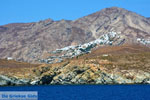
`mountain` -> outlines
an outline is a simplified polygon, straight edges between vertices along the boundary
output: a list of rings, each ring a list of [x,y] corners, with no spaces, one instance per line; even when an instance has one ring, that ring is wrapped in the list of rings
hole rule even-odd
[[[95,13],[88,16],[86,16],[82,18],[75,21],[76,24],[77,22],[77,26],[82,27],[84,27],[88,29],[92,32],[93,37],[97,38],[98,37],[102,34],[109,32],[113,30],[120,32],[128,38],[127,40],[130,40],[131,42],[135,42],[133,38],[139,37],[141,38],[145,38],[145,37],[150,35],[149,30],[150,32],[149,24],[150,26],[150,21],[146,18],[142,16],[138,15],[137,14],[126,10],[122,8],[119,8],[114,7],[110,8],[107,8]],[[128,39],[131,38],[133,39]]]
[[[30,23],[17,23],[0,26],[0,58],[6,58],[10,57],[15,60],[35,63],[41,59],[46,58],[49,53],[49,52],[54,51],[57,49],[63,48],[67,46],[74,46],[82,44],[88,43],[97,39],[104,35],[114,31],[120,35],[124,41],[120,44],[118,44],[118,39],[117,41],[113,41],[114,45],[131,44],[136,44],[140,42],[140,43],[145,44],[149,43],[150,33],[150,22],[149,18],[146,18],[142,16],[127,10],[126,10],[122,8],[112,7],[110,8],[106,8],[93,14],[72,21],[68,20],[53,21],[52,19],[43,20],[38,22]]]

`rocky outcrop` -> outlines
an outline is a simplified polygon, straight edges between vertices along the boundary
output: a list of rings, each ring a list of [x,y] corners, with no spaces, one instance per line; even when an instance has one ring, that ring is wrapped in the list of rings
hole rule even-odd
[[[150,52],[149,54],[150,49],[146,47],[140,46],[120,46],[118,47],[106,47],[106,49],[99,48],[101,49],[98,50],[103,50],[104,53],[101,54],[102,51],[95,50],[88,54],[84,54],[84,55],[78,58],[74,58],[70,60],[64,61],[61,63],[53,64],[52,63],[50,68],[43,72],[42,68],[36,70],[38,70],[42,73],[40,76],[39,80],[40,84],[63,84],[61,85],[68,84],[149,84],[150,82],[150,71],[149,73],[150,63]],[[107,55],[106,51],[107,52],[109,53]]]
[[[149,72],[150,65],[150,50],[148,47],[138,46],[117,46],[119,47],[114,46],[110,47],[109,46],[105,48],[98,48],[94,51],[90,52],[92,53],[85,54],[76,58],[68,59],[60,63],[50,64],[46,64],[38,65],[38,67],[25,67],[21,69],[23,70],[16,70],[11,66],[13,68],[9,68],[9,71],[5,69],[0,67],[1,71],[2,72],[6,74],[4,75],[0,75],[0,86],[21,85],[52,85],[59,84],[64,85],[69,84],[73,85],[74,84],[150,84],[150,70]],[[21,65],[21,63],[18,64]],[[24,72],[19,72],[22,71]]]
[[[15,86],[22,85],[29,85],[30,81],[27,79],[18,79],[13,77],[3,76],[5,75],[0,75],[0,86],[10,86],[14,85],[12,86],[17,85]]]
[[[95,72],[92,71],[94,70],[88,69],[86,70],[76,69],[72,72],[63,73],[56,75],[45,75],[38,79],[38,80],[36,79],[31,81],[23,79],[6,78],[6,76],[0,76],[0,86],[11,86],[28,85],[56,85],[61,84],[59,85],[64,85],[85,84],[150,84],[150,73],[144,73],[144,74],[140,72],[138,73],[127,72],[126,74],[131,74],[127,76],[126,76],[119,74],[107,73],[100,70]],[[76,67],[78,66],[73,66]]]
[[[68,84],[144,84],[149,83],[150,73],[146,73],[138,71],[140,72],[137,73],[128,71],[128,72],[125,73],[129,76],[126,76],[121,73],[116,74],[112,73],[104,72],[101,70],[100,69],[96,71],[87,68],[86,70],[84,69],[78,69],[79,68],[77,66],[73,66],[77,68],[76,70],[75,68],[74,71],[69,71],[65,73],[62,73],[53,77],[53,78],[49,84],[63,84],[61,85]],[[143,75],[140,74],[142,73]]]

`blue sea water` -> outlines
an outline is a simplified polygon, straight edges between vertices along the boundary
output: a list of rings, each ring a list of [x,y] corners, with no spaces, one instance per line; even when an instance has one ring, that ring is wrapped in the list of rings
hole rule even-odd
[[[52,85],[50,86],[27,86],[9,87],[0,87],[0,91],[38,91],[38,100],[150,100],[150,85]]]

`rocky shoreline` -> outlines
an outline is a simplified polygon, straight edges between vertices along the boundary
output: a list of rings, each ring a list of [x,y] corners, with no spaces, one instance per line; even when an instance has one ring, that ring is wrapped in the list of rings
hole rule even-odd
[[[150,84],[150,74],[148,74],[148,77],[138,78],[137,78],[134,80],[128,79],[124,77],[117,75],[112,76],[111,74],[102,73],[98,75],[101,76],[93,80],[90,79],[88,80],[83,79],[88,77],[76,78],[71,79],[71,77],[74,77],[74,75],[69,74],[65,76],[61,75],[63,76],[55,76],[55,79],[54,76],[50,76],[46,75],[42,77],[38,80],[31,80],[33,81],[26,79],[18,79],[11,77],[4,76],[0,75],[0,86],[21,86],[38,85],[110,85],[108,84],[113,85],[117,85],[122,84],[123,86],[123,84],[127,85],[134,84]]]
[[[15,86],[36,85],[74,85],[93,84],[97,85],[110,84],[150,84],[150,73],[142,71],[143,70],[120,70],[116,68],[112,69],[111,71],[105,67],[94,64],[83,64],[82,66],[78,65],[72,65],[72,62],[66,62],[60,66],[48,68],[49,67],[43,67],[36,69],[38,70],[33,70],[34,74],[35,74],[35,78],[29,79],[31,78],[20,78],[10,77],[2,75],[0,75],[0,86]],[[77,63],[79,62],[74,62]]]
[[[90,53],[79,56],[73,58],[67,59],[59,63],[49,64],[40,64],[34,65],[20,62],[5,60],[0,61],[0,86],[11,86],[38,85],[72,85],[93,84],[150,84],[150,48],[140,45],[133,45],[129,46],[125,45],[126,46],[107,46],[102,48],[98,48],[93,51]]]

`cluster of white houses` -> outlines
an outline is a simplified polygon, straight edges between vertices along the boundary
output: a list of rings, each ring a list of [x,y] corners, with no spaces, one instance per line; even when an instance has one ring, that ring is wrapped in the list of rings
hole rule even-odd
[[[96,47],[98,45],[111,45],[113,44],[113,40],[117,38],[121,38],[120,37],[116,32],[108,32],[110,33],[106,34],[103,35],[99,38],[95,40],[88,43],[82,44],[75,46],[69,46],[64,48],[58,49],[57,49],[54,51],[48,53],[56,54],[58,56],[51,56],[46,59],[39,60],[41,61],[39,62],[50,63],[54,63],[61,62],[65,59],[67,58],[71,58],[81,55],[81,54],[90,53],[92,48]]]
[[[146,39],[137,38],[137,41],[145,45],[148,44],[150,44],[150,39],[144,40]]]

